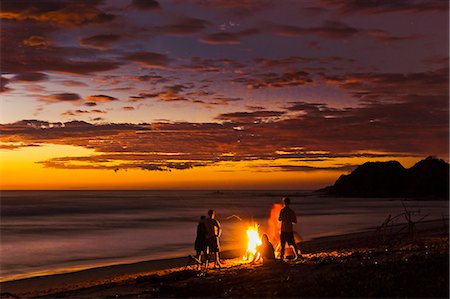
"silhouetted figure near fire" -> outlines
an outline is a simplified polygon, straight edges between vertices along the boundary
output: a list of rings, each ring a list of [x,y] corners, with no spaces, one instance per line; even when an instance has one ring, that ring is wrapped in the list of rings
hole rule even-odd
[[[254,257],[252,262],[254,262],[259,261],[261,257],[263,262],[263,263],[272,262],[276,261],[275,260],[275,253],[273,245],[269,240],[268,236],[267,234],[263,234],[262,239],[261,237],[262,244],[257,247],[257,253]]]
[[[214,253],[215,258],[214,261],[214,267],[219,268],[221,267],[219,255],[220,249],[219,240],[222,230],[219,222],[215,218],[215,210],[209,210],[208,213],[209,218],[205,219],[205,232],[207,249],[210,254]]]
[[[285,243],[293,247],[294,251],[295,259],[299,256],[297,255],[298,249],[294,238],[293,223],[297,223],[297,218],[295,212],[289,207],[290,203],[290,198],[286,197],[282,199],[284,203],[284,208],[280,212],[278,220],[281,221],[281,225],[280,242],[281,244],[280,259],[283,260],[285,252]]]

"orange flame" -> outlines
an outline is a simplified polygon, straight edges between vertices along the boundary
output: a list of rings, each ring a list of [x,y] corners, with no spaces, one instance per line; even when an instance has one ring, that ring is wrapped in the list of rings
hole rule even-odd
[[[248,239],[247,248],[245,256],[242,258],[245,260],[253,260],[257,253],[257,247],[261,245],[262,241],[259,235],[258,229],[258,225],[254,224],[253,226],[249,226],[246,231]]]
[[[280,234],[281,224],[278,220],[279,215],[281,210],[283,207],[283,205],[278,203],[274,203],[272,207],[268,221],[267,233],[269,238],[273,243],[276,248],[280,241]]]

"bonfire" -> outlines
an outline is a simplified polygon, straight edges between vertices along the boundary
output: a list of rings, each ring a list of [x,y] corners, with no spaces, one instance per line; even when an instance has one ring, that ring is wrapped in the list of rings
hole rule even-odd
[[[246,252],[244,256],[243,255],[243,260],[248,261],[258,261],[260,258],[257,247],[261,245],[262,243],[261,237],[259,235],[258,228],[259,228],[258,224],[255,223],[247,228],[247,232],[246,230],[248,240]]]

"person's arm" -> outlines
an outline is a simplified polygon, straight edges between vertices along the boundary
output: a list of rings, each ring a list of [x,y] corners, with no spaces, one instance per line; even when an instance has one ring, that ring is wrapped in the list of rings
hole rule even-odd
[[[217,235],[217,237],[220,237],[222,232],[221,226],[219,222],[216,220],[216,226],[218,230]]]
[[[293,222],[294,223],[296,224],[297,222],[297,217],[294,211],[293,214],[293,220],[292,218]]]
[[[278,221],[282,221],[282,210],[280,210],[280,215],[279,213]]]

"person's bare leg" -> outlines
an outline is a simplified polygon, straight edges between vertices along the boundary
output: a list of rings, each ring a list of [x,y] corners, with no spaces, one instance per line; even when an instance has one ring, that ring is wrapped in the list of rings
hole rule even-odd
[[[295,261],[298,257],[298,249],[296,245],[296,244],[292,245],[291,246],[291,247],[294,253],[294,259]]]
[[[284,259],[285,249],[285,243],[283,244],[281,244],[280,256],[280,260],[283,260]]]
[[[221,268],[219,253],[220,252],[216,252],[215,255],[215,265],[213,266],[220,268]]]
[[[197,260],[201,261],[201,251],[197,251],[196,254],[196,256],[194,256],[198,259]],[[200,270],[201,268],[201,262],[199,263],[197,263],[197,270]]]

